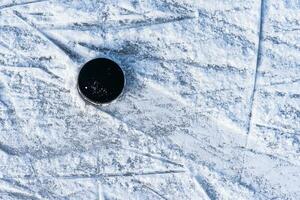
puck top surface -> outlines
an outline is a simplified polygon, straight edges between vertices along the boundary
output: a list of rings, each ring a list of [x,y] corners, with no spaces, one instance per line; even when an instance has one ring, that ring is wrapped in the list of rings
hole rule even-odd
[[[125,79],[124,74],[121,68],[114,61],[104,58],[97,58],[87,62],[81,69],[78,78],[78,88],[80,93],[83,97],[85,99],[92,103],[97,104],[104,104],[109,103],[116,99],[122,92],[125,84]]]

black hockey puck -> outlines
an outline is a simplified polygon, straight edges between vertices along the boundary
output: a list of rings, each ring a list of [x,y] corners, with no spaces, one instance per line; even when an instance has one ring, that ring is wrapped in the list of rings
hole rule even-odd
[[[111,60],[106,58],[97,58],[87,62],[81,69],[79,73],[78,80],[78,89],[81,96],[86,100],[91,103],[99,105],[100,104],[106,104],[111,102],[118,98],[118,96],[122,93],[125,83],[125,78],[123,70],[119,66],[118,64]]]

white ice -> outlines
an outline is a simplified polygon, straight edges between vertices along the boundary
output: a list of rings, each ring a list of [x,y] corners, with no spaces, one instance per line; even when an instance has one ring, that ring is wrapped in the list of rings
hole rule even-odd
[[[150,199],[196,199],[300,199],[300,0],[74,0],[0,0],[0,199]],[[80,66],[94,57],[109,57],[120,63],[126,74],[127,83],[124,94],[117,102],[104,107],[87,104],[80,97],[76,88],[76,81]]]

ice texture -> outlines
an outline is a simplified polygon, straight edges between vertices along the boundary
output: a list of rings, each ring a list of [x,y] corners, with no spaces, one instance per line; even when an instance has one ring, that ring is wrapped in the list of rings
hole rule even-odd
[[[294,0],[68,0],[0,0],[0,199],[96,199],[100,200],[131,199],[196,199],[300,199],[300,0]],[[126,75],[126,85],[123,95],[113,104],[106,106],[93,106],[82,100],[76,88],[78,72],[84,63],[96,57],[111,58],[120,64]]]

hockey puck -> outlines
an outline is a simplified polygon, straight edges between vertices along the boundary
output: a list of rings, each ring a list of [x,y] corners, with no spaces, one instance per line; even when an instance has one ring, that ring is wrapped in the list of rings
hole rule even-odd
[[[84,64],[79,73],[78,80],[78,89],[80,94],[85,100],[89,102],[97,105],[106,104],[110,103],[119,97],[122,92],[125,85],[125,77],[123,71],[118,64],[111,60],[106,58],[98,58],[91,60]]]

